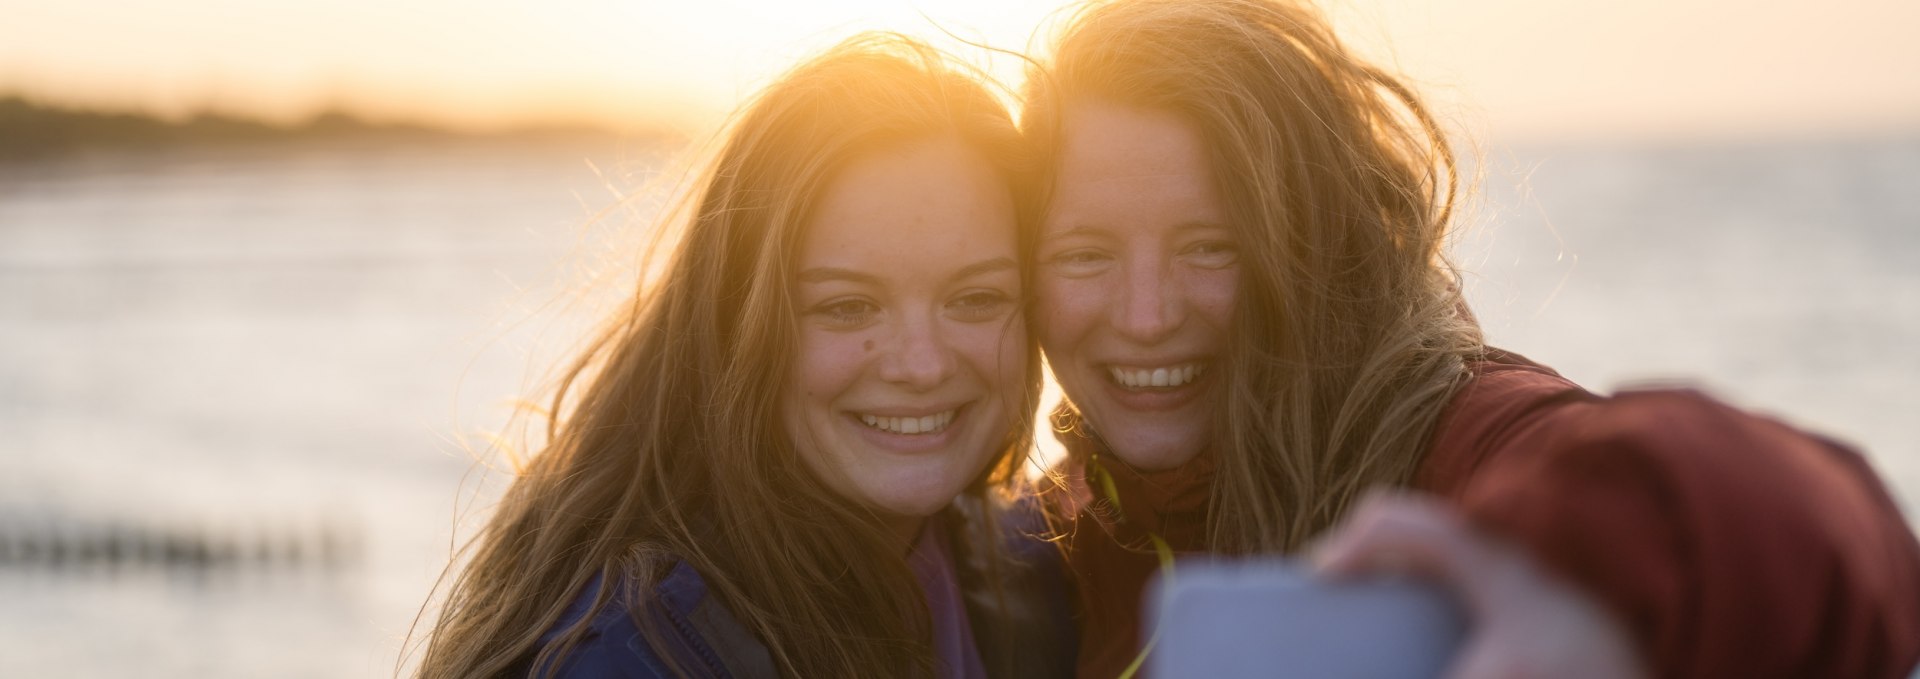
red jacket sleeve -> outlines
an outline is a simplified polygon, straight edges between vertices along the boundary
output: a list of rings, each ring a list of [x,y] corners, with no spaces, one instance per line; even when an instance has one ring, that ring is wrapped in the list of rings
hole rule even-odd
[[[1457,398],[1442,422],[1415,485],[1451,498],[1477,526],[1525,546],[1537,560],[1600,597],[1632,628],[1657,675],[1692,677],[1905,677],[1920,660],[1920,545],[1868,465],[1850,450],[1687,391],[1652,391],[1598,399],[1543,369],[1486,374]]]

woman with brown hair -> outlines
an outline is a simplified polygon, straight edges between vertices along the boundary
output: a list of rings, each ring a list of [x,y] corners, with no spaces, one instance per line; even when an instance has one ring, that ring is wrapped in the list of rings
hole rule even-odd
[[[1462,599],[1474,624],[1456,669],[1461,675],[1904,676],[1920,657],[1920,547],[1870,468],[1852,451],[1682,390],[1596,396],[1522,357],[1485,346],[1443,251],[1457,181],[1452,151],[1413,91],[1345,50],[1313,8],[1275,0],[1117,0],[1084,5],[1030,79],[1022,126],[1045,156],[1047,200],[1036,218],[1033,328],[1068,399],[1053,415],[1069,453],[1056,502],[1080,604],[1082,677],[1116,677],[1139,667],[1141,588],[1170,553],[1310,554],[1333,576],[1400,567],[1438,580]],[[1374,487],[1398,491],[1363,500]]]
[[[452,583],[425,652],[421,676],[1036,676],[1070,667],[1071,633],[1060,576],[1047,577],[1051,546],[1020,541],[1005,506],[1030,439],[1038,379],[1037,351],[1024,329],[1024,278],[1016,222],[1024,146],[1004,106],[972,75],[926,45],[898,36],[870,35],[848,41],[783,76],[738,114],[690,201],[676,248],[653,286],[640,290],[570,370],[553,400],[550,441],[520,472]]]

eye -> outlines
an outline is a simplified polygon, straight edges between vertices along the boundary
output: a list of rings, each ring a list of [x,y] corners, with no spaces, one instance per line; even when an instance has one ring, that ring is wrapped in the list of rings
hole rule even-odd
[[[1233,265],[1238,260],[1238,248],[1233,242],[1225,240],[1202,240],[1189,245],[1180,253],[1192,262],[1207,268],[1221,268]]]
[[[1058,273],[1068,277],[1078,277],[1096,274],[1103,270],[1112,261],[1112,256],[1104,251],[1092,248],[1079,248],[1059,252],[1047,260],[1050,267]]]
[[[948,303],[948,308],[959,320],[971,322],[993,320],[1002,316],[1011,306],[1014,300],[1013,296],[997,290],[973,290],[958,296]]]
[[[868,300],[856,298],[844,298],[826,302],[811,309],[808,314],[819,318],[832,327],[850,328],[861,327],[872,321],[880,310],[877,305]]]

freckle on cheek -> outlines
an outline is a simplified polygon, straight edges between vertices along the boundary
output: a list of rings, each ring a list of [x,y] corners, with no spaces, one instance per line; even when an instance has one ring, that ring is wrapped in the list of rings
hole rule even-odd
[[[874,342],[871,340],[866,340],[863,344],[863,348],[865,351],[869,351],[873,350],[874,346]]]

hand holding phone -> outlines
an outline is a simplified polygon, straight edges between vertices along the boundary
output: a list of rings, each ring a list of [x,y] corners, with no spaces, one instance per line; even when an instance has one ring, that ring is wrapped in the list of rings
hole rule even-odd
[[[1641,650],[1629,630],[1603,601],[1539,563],[1521,546],[1478,530],[1444,500],[1403,491],[1375,491],[1365,498],[1309,552],[1316,574],[1356,583],[1383,574],[1411,575],[1445,590],[1471,614],[1471,628],[1446,673],[1452,679],[1542,675],[1568,679],[1632,679],[1648,675]]]

